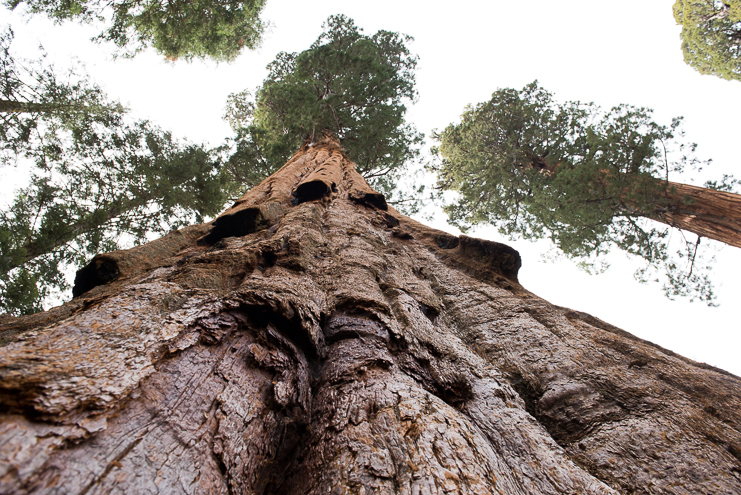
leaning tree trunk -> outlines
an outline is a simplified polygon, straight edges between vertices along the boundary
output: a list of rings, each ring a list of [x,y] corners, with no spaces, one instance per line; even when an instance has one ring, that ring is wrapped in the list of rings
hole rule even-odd
[[[252,190],[212,223],[187,228],[131,250],[100,255],[78,273],[75,300],[46,313],[7,321],[0,328],[4,343],[0,368],[0,493],[11,493],[417,494],[741,493],[741,379],[727,373],[689,360],[579,312],[551,305],[518,285],[519,255],[506,245],[431,230],[387,207],[383,196],[371,190],[331,136],[303,147],[282,169]]]
[[[669,207],[658,213],[658,219],[672,226],[733,246],[741,248],[741,195],[733,193],[678,183],[669,182],[666,191],[671,203]]]
[[[660,206],[653,211],[643,212],[646,217],[689,232],[733,246],[741,248],[741,194],[673,182],[655,178],[651,178],[648,185],[651,195],[660,194]],[[554,165],[542,157],[528,154],[530,161],[528,166],[550,176],[558,173],[559,165]]]
[[[93,114],[105,111],[122,113],[123,109],[120,105],[113,105],[109,106],[96,104],[92,105],[88,105],[83,103],[51,101],[52,102],[31,102],[25,101],[0,99],[0,114],[7,113],[19,114],[22,113],[47,113],[70,112],[84,112]]]

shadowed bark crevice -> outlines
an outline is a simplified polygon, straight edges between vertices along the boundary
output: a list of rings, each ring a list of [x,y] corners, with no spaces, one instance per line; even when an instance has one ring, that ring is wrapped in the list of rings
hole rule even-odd
[[[460,244],[459,237],[445,234],[441,234],[435,237],[435,242],[439,248],[444,249],[455,249]]]
[[[384,324],[376,320],[373,314],[361,309],[357,309],[345,308],[345,310],[337,310],[329,317],[324,325],[322,325],[324,335],[327,343],[332,343],[344,339],[371,337],[377,338],[387,342],[389,341],[389,333]]]
[[[305,182],[299,185],[293,194],[294,198],[293,204],[295,205],[324,198],[330,195],[333,191],[332,186],[321,180],[314,180],[316,181]]]
[[[527,412],[532,416],[537,418],[538,414],[538,402],[542,396],[542,392],[528,380],[523,377],[518,371],[514,371],[505,374],[510,384],[524,402]]]
[[[218,217],[214,222],[210,232],[198,242],[207,245],[213,245],[222,239],[229,237],[242,237],[270,227],[276,223],[284,214],[284,210],[278,202],[269,202],[265,204],[239,210],[231,214]]]
[[[462,255],[468,257],[481,266],[489,266],[513,281],[517,281],[517,276],[522,263],[519,253],[511,247],[500,243],[460,235],[458,248],[461,250]]]
[[[472,384],[471,383],[471,378],[462,373],[453,373],[448,376],[442,377],[435,373],[433,375],[435,379],[435,395],[439,397],[450,406],[458,409],[462,407],[474,397]]]
[[[282,338],[292,343],[304,355],[306,360],[310,362],[316,362],[324,347],[324,342],[308,331],[302,321],[300,315],[289,308],[283,308],[279,309],[268,305],[248,305],[241,307],[254,326],[271,335],[279,334]]]
[[[120,272],[117,261],[104,255],[99,255],[94,258],[89,265],[77,271],[75,278],[73,289],[73,297],[77,297],[94,288],[114,281],[119,278]]]
[[[362,205],[374,207],[385,212],[389,209],[384,195],[379,193],[373,192],[351,191],[348,196],[352,201]]]

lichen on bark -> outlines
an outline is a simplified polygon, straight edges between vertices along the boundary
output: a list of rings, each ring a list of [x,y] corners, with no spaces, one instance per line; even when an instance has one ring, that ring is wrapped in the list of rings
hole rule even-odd
[[[432,230],[394,211],[365,183],[334,138],[326,136],[312,144],[306,143],[283,168],[248,193],[212,223],[189,228],[133,250],[102,255],[79,273],[78,298],[49,312],[3,322],[0,331],[4,344],[0,361],[0,493],[232,493],[259,494],[626,493],[741,493],[741,381],[731,374],[688,360],[585,314],[554,306],[527,291],[517,282],[520,256],[508,246]]]

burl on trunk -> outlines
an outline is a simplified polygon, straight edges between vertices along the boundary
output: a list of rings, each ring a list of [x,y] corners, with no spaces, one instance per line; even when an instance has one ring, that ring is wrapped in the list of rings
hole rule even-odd
[[[0,368],[0,493],[414,494],[741,493],[741,379],[717,369],[695,363],[585,314],[552,305],[525,290],[517,281],[519,253],[502,244],[434,231],[396,212],[361,178],[334,138],[326,135],[318,142],[305,145],[284,167],[247,194],[212,223],[190,227],[138,248],[100,255],[78,274],[74,301],[42,314],[6,321],[0,328],[3,344]]]

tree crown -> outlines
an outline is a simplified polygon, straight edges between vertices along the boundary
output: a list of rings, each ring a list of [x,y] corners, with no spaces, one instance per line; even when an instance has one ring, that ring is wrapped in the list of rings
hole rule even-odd
[[[146,121],[131,122],[119,103],[110,101],[102,90],[84,75],[74,71],[64,80],[57,77],[54,68],[43,61],[15,60],[10,49],[12,31],[6,31],[0,40],[0,80],[2,91],[0,113],[0,165],[20,164],[29,171],[29,183],[0,207],[0,310],[14,315],[39,311],[50,296],[58,296],[69,288],[65,273],[70,265],[82,265],[98,252],[115,250],[127,244],[145,242],[151,234],[165,232],[218,213],[236,186],[225,177],[225,170],[216,152],[199,145],[177,140],[169,133]]]
[[[119,55],[131,57],[150,46],[167,59],[173,61],[177,59],[210,58],[217,61],[230,61],[235,59],[243,49],[255,49],[259,44],[266,26],[259,16],[265,5],[265,0],[255,0],[214,2],[210,0],[185,0],[142,2],[137,0],[125,0],[113,2],[103,2],[98,0],[6,0],[6,5],[13,9],[24,3],[31,13],[43,13],[58,22],[69,20],[88,22],[100,21],[110,24],[95,40],[100,41],[112,41],[119,49]]]
[[[307,51],[299,53],[280,53],[268,67],[269,75],[253,97],[249,91],[231,95],[225,116],[237,133],[237,150],[232,161],[235,167],[250,167],[257,162],[260,178],[282,166],[307,137],[317,136],[323,130],[329,130],[340,138],[350,158],[358,164],[360,172],[379,190],[388,194],[392,191],[404,164],[417,156],[422,137],[411,124],[405,121],[406,103],[416,101],[415,76],[417,57],[411,54],[407,46],[412,37],[382,30],[368,37],[347,16],[330,16],[324,26],[325,30]]]
[[[685,62],[703,74],[709,74],[731,80],[741,80],[741,0],[677,0],[673,8],[675,20],[682,28],[681,38]]]
[[[616,247],[645,260],[648,268],[637,275],[643,279],[658,267],[664,267],[670,280],[664,288],[668,296],[688,295],[712,302],[712,288],[706,274],[693,264],[685,265],[670,256],[668,229],[648,222],[646,218],[657,219],[674,204],[667,189],[669,172],[680,172],[689,164],[698,164],[692,156],[695,146],[681,143],[680,119],[675,119],[670,126],[656,124],[649,109],[620,105],[606,112],[591,103],[555,101],[552,94],[534,82],[521,90],[499,89],[489,101],[467,108],[459,124],[452,124],[435,136],[440,145],[433,150],[441,159],[430,167],[438,174],[438,188],[458,192],[458,199],[445,207],[451,222],[464,230],[481,223],[495,225],[505,235],[535,239],[548,237],[565,256],[577,259],[588,270],[606,267],[599,257]],[[696,261],[695,244],[688,242],[678,257]],[[675,160],[669,160],[673,148]]]

